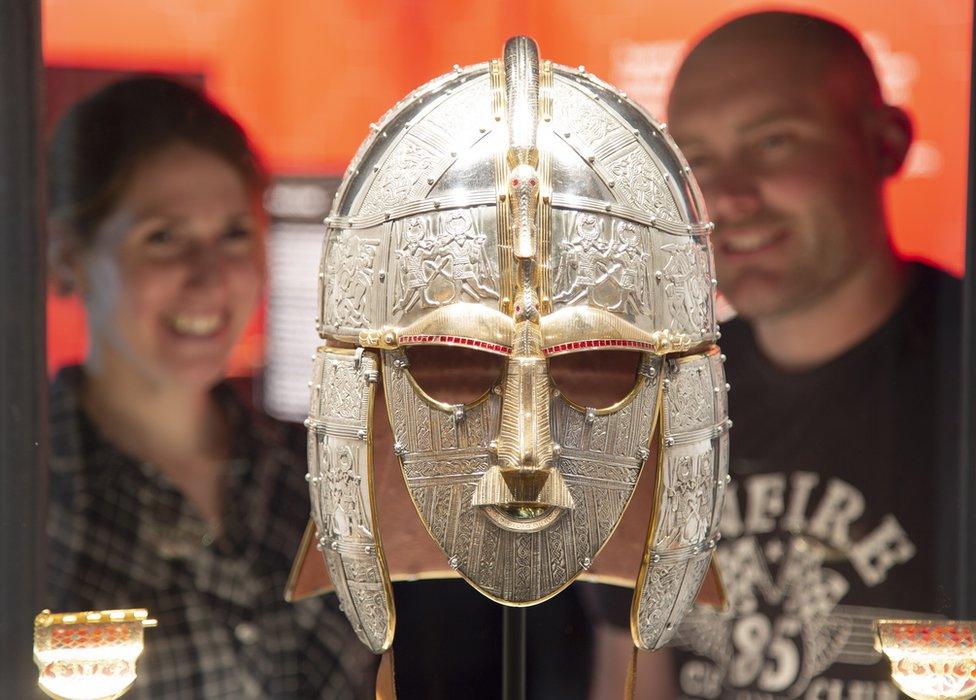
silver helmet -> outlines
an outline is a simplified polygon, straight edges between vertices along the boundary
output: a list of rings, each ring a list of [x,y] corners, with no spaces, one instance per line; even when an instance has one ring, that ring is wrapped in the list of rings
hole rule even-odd
[[[655,501],[631,614],[635,644],[649,650],[664,644],[698,592],[715,544],[727,472],[728,426],[725,378],[716,341],[713,267],[706,214],[690,170],[665,128],[625,95],[586,72],[540,61],[534,41],[518,36],[506,42],[502,59],[457,69],[412,92],[378,121],[353,159],[336,196],[322,252],[317,329],[327,344],[317,351],[309,427],[309,478],[318,543],[346,614],[364,643],[377,653],[389,647],[393,637],[393,604],[372,486],[372,434],[375,388],[381,381],[404,480],[419,515],[450,566],[485,595],[505,605],[528,605],[550,598],[590,567],[622,517],[650,455],[657,454]],[[430,397],[413,378],[405,348],[428,344],[466,348],[504,358],[496,386],[469,404],[447,404]],[[548,370],[554,356],[611,350],[640,352],[639,368],[628,396],[610,406],[580,406],[562,396]]]

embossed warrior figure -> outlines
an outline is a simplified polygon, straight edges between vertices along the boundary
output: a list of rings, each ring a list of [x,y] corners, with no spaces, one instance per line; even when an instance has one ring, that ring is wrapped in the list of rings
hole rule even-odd
[[[458,209],[441,216],[441,236],[439,241],[449,260],[450,276],[455,294],[452,299],[462,299],[465,295],[474,300],[482,298],[497,298],[497,291],[481,281],[490,279],[492,271],[485,249],[486,236],[476,230],[469,211]]]
[[[507,42],[502,59],[457,70],[417,90],[384,116],[353,161],[337,194],[323,247],[322,300],[318,328],[326,343],[316,355],[309,426],[309,465],[316,539],[348,618],[362,641],[377,653],[390,647],[395,624],[390,576],[446,573],[462,577],[484,595],[504,605],[532,605],[555,595],[579,577],[635,584],[631,624],[634,643],[645,650],[663,646],[696,598],[712,559],[725,485],[729,427],[723,361],[717,347],[708,220],[685,162],[666,131],[625,95],[587,73],[540,61],[534,41],[521,36]],[[434,541],[436,562],[423,568],[401,557],[419,546],[383,547],[410,526],[385,526],[377,495],[401,490]],[[596,383],[621,375],[628,383],[614,400],[574,398],[556,375],[564,360],[608,367]],[[424,377],[482,374],[496,365],[485,392],[461,402],[437,399]],[[402,478],[377,484],[373,463],[396,464]],[[423,366],[422,357],[433,345],[443,365]],[[379,385],[388,417],[375,414]],[[624,515],[645,508],[630,527]]]
[[[602,228],[603,223],[596,215],[584,214],[578,217],[576,224],[576,234],[559,245],[563,253],[556,276],[557,287],[561,285],[566,287],[556,293],[555,299],[573,305],[588,295],[611,275],[607,254],[612,244],[601,242]]]
[[[399,299],[393,311],[410,311],[419,301],[425,308],[434,305],[427,295],[428,277],[423,267],[434,249],[429,236],[428,219],[414,216],[406,221],[402,236],[402,246],[396,250],[396,254],[401,283],[398,291]]]
[[[613,258],[620,271],[616,281],[620,289],[620,301],[613,310],[618,310],[635,315],[649,313],[646,292],[647,259],[649,255],[641,246],[641,233],[632,222],[621,222],[617,227],[618,243],[613,250]]]

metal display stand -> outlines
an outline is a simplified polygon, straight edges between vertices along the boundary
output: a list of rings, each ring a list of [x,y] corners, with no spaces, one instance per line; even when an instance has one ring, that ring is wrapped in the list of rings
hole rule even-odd
[[[527,635],[526,628],[527,608],[503,606],[503,621],[502,658],[503,662],[502,685],[502,694],[503,700],[526,700],[526,645]]]

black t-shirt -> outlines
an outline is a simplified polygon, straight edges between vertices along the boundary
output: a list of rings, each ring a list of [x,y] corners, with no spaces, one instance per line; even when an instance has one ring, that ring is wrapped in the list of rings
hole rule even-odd
[[[805,372],[782,372],[773,367],[757,346],[749,325],[738,319],[723,325],[721,343],[730,385],[732,483],[727,493],[718,555],[731,609],[726,615],[696,609],[683,624],[676,662],[682,695],[689,697],[763,698],[768,697],[869,698],[898,697],[873,646],[872,621],[879,617],[947,613],[949,604],[941,542],[947,541],[949,485],[955,477],[957,373],[959,358],[959,281],[937,270],[915,264],[906,298],[892,317],[868,339],[821,367]]]

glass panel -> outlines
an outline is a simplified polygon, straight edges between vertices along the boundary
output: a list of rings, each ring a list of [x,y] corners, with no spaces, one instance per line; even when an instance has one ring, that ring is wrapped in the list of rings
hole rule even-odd
[[[696,606],[666,649],[640,655],[636,697],[895,697],[888,670],[874,646],[873,619],[935,619],[956,614],[957,586],[960,315],[964,263],[972,16],[966,4],[906,0],[885,4],[824,0],[809,5],[810,16],[771,14],[738,19],[756,5],[735,0],[670,3],[532,0],[469,7],[447,0],[404,3],[150,0],[43,1],[44,143],[54,145],[49,163],[52,282],[47,308],[51,409],[50,604],[54,612],[146,607],[160,625],[147,631],[134,693],[205,685],[239,697],[354,692],[372,685],[375,665],[331,595],[295,604],[281,599],[311,511],[304,478],[310,453],[318,470],[331,470],[329,440],[304,442],[313,356],[318,345],[319,261],[327,217],[347,167],[372,125],[405,94],[452,68],[500,58],[505,37],[522,33],[535,37],[544,58],[608,81],[662,123],[688,160],[710,218],[731,419],[730,473],[716,554],[728,610]],[[456,578],[449,558],[432,543],[402,483],[381,391],[373,456],[381,533],[396,586],[398,683],[403,693],[497,697],[502,665],[500,608]],[[656,459],[651,455],[632,503],[644,520],[618,530],[635,555],[628,578],[601,576],[598,555],[576,585],[528,612],[529,695],[592,698],[621,694],[632,647],[629,612],[651,509]],[[584,265],[606,300],[638,293],[620,257],[633,252],[609,225]],[[346,491],[323,495],[315,510],[352,533],[373,492],[352,465]],[[460,263],[432,249],[411,278],[464,288]],[[108,98],[105,87],[147,72],[167,82]],[[697,503],[668,482],[671,493],[654,497],[686,518]],[[369,270],[371,280],[392,279],[398,253],[390,246]],[[359,291],[393,308],[393,293],[377,281]],[[315,550],[308,580],[310,590],[329,582]],[[597,156],[566,166],[560,172],[601,172]],[[447,450],[470,425],[427,438]],[[650,290],[666,273],[649,259],[643,284]],[[418,505],[437,531],[438,502]],[[472,164],[496,145],[490,139],[466,155]],[[463,172],[472,181],[495,170],[493,166]],[[574,141],[549,132],[566,154]],[[628,174],[639,184],[653,175],[639,169]],[[577,508],[601,508],[574,495]]]

